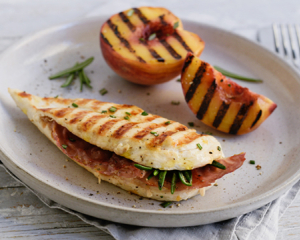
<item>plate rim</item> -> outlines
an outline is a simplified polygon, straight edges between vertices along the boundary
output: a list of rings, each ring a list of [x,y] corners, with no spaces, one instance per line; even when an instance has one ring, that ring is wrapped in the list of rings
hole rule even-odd
[[[80,199],[91,203],[116,209],[133,212],[144,213],[148,213],[162,215],[172,215],[174,214],[179,215],[212,213],[213,212],[219,212],[245,206],[250,204],[254,205],[256,204],[262,206],[276,198],[295,183],[300,177],[300,169],[284,182],[278,185],[272,189],[258,196],[244,200],[239,202],[231,203],[228,205],[211,209],[191,211],[183,211],[174,213],[165,211],[153,210],[134,209],[127,207],[104,203],[81,196],[75,195],[70,192],[64,192],[57,187],[52,185],[45,181],[34,176],[22,169],[25,172],[39,181],[60,192],[65,193],[73,197],[80,197]],[[89,22],[94,22],[97,20],[106,18],[106,14],[105,16],[88,17],[88,18],[79,19],[50,27],[24,36],[1,53],[0,58],[0,63],[6,55],[20,47],[27,42],[35,41],[37,39],[45,35],[50,35],[63,28],[71,28]],[[296,70],[291,63],[285,61],[283,57],[275,54],[274,52],[247,38],[236,33],[206,23],[202,23],[198,21],[186,20],[182,19],[183,24],[188,23],[196,24],[227,35],[245,41],[247,44],[254,45],[262,51],[265,56],[267,54],[278,61],[294,75],[300,77],[299,73]],[[0,152],[4,155],[11,161],[18,166],[4,151],[0,143]],[[263,203],[258,204],[261,200]]]

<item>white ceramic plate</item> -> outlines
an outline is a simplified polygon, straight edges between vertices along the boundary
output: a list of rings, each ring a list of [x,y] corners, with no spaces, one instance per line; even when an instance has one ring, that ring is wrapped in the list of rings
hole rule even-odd
[[[300,93],[299,75],[288,65],[275,55],[252,42],[234,34],[199,23],[184,21],[185,28],[198,34],[205,40],[206,46],[201,58],[210,63],[238,73],[263,79],[263,84],[239,82],[244,86],[248,87],[253,91],[267,96],[278,104],[278,109],[255,131],[243,136],[234,136],[221,133],[203,125],[191,112],[185,103],[180,84],[174,80],[164,84],[148,87],[135,85],[124,80],[118,76],[106,65],[99,48],[99,30],[106,18],[100,17],[74,22],[37,33],[22,40],[6,51],[0,58],[0,77],[1,81],[0,96],[0,146],[3,162],[12,172],[31,187],[57,202],[77,211],[97,217],[117,222],[146,226],[170,227],[199,225],[231,218],[255,209],[274,199],[290,187],[300,177],[299,145]],[[198,196],[186,201],[182,201],[180,206],[163,209],[158,201],[146,199],[140,200],[138,196],[132,195],[110,184],[104,182],[98,185],[95,177],[72,161],[66,161],[66,157],[48,140],[39,131],[15,105],[7,92],[8,87],[20,89],[41,96],[84,97],[119,103],[135,104],[151,113],[158,114],[181,123],[194,122],[199,132],[211,131],[221,142],[226,156],[246,151],[247,160],[241,168],[232,174],[227,175],[218,182],[218,186],[209,190],[205,197]],[[66,68],[89,56],[95,56],[95,61],[86,69],[92,81],[93,91],[85,88],[83,92],[79,92],[79,81],[67,89],[59,88],[64,80],[47,80],[50,74]],[[253,159],[263,167],[258,170],[247,162]],[[98,91],[105,86],[109,93],[101,97]],[[170,105],[172,100],[181,101],[179,106]]]

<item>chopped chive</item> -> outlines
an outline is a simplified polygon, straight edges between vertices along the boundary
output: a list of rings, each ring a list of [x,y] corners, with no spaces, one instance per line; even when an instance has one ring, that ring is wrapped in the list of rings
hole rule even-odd
[[[72,103],[72,106],[76,108],[78,108],[78,105],[76,103]]]
[[[154,33],[150,35],[148,39],[148,41],[150,41],[156,38],[156,33]]]
[[[188,186],[192,186],[192,181],[189,182],[184,175],[183,172],[179,171],[178,174],[181,181],[184,185]]]
[[[138,164],[134,164],[135,167],[141,170],[145,170],[148,171],[154,169],[151,167],[149,167]]]
[[[126,112],[124,113],[130,116],[132,114],[128,112]]]
[[[113,106],[109,108],[109,111],[112,112],[116,112],[117,108]]]
[[[108,115],[112,118],[116,118],[116,116],[112,115]]]
[[[254,160],[250,160],[249,163],[251,164],[255,164],[255,161]]]
[[[75,139],[71,138],[69,138],[69,141],[73,142],[77,141]]]
[[[181,82],[181,79],[180,78],[175,81],[180,82]]]
[[[231,84],[228,84],[228,87],[231,87]]]
[[[125,120],[129,120],[130,119],[129,116],[125,116],[124,118]]]
[[[49,78],[50,80],[54,79],[70,74],[78,71],[81,70],[86,67],[91,63],[93,62],[94,58],[95,57],[92,57],[83,62],[81,63],[75,65],[77,66],[72,67],[62,71],[50,76]]]
[[[223,69],[217,66],[214,66],[215,69],[224,75],[235,79],[240,80],[252,82],[264,82],[260,79],[249,78],[244,76],[238,75],[236,74]]]
[[[160,135],[156,132],[151,131],[150,133],[157,137],[158,136]]]
[[[201,151],[202,149],[202,145],[201,147],[200,143],[198,143],[197,146]]]
[[[67,145],[63,144],[62,146],[65,150],[67,147]]]
[[[159,190],[162,190],[163,184],[164,186],[165,178],[167,173],[166,169],[165,171],[160,171],[159,176],[158,184]]]
[[[156,168],[153,173],[154,176],[157,176],[159,172],[158,168],[157,170]]]
[[[225,168],[227,167],[222,164],[214,160],[211,165],[213,166],[221,169],[223,170],[227,169]]]
[[[86,84],[89,88],[93,88],[92,87],[90,84],[91,81],[90,80],[86,74],[85,73],[83,69],[79,72],[82,72],[82,75],[84,84]]]
[[[219,145],[217,148],[218,151],[221,151],[221,147]]]
[[[104,88],[103,88],[99,91],[102,96],[106,94],[107,93],[109,92]]]
[[[185,171],[183,171],[183,173],[188,182],[190,182],[191,184],[192,180],[192,175],[191,171],[187,170]]]
[[[164,123],[167,125],[172,124],[170,123],[172,122],[168,121]]]
[[[141,115],[146,116],[148,115],[148,113],[144,111],[141,113]]]
[[[174,105],[179,105],[181,103],[178,101],[172,101],[171,104]]]
[[[176,186],[177,175],[175,171],[173,173],[171,184],[171,194],[174,194]]]
[[[205,134],[209,135],[213,135],[213,133],[212,132],[206,131]]]
[[[66,87],[70,85],[74,79],[75,75],[74,73],[72,74],[70,74],[70,75],[67,79],[65,83],[60,86],[62,87]]]
[[[174,23],[173,28],[174,29],[178,28],[179,26],[179,22],[178,21]]]
[[[129,17],[133,15],[134,11],[135,10],[131,9],[127,12],[127,16]]]
[[[147,180],[149,180],[154,176],[153,173],[153,171],[147,178]]]
[[[107,110],[103,110],[103,111],[100,112],[102,113],[107,113]]]
[[[145,41],[144,38],[140,37],[142,38],[139,38],[140,41]]]
[[[172,204],[174,202],[164,202],[159,205],[162,206],[164,208],[166,208]]]
[[[79,75],[80,85],[80,91],[84,90],[83,89],[83,85],[85,81],[83,76],[82,71],[79,71]]]
[[[60,96],[58,95],[57,95],[53,98],[58,98]]]
[[[194,123],[192,122],[188,122],[188,124],[190,127],[194,127]]]

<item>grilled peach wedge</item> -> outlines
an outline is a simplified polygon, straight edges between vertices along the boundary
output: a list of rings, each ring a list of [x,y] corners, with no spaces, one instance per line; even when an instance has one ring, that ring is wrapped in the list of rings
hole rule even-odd
[[[100,44],[103,55],[108,65],[118,74],[129,81],[140,84],[147,85],[159,84],[170,80],[179,75],[187,52],[191,52],[199,57],[204,48],[204,43],[198,35],[184,30],[180,19],[164,8],[141,7],[139,8],[132,8],[114,15],[103,24],[100,35]]]
[[[262,95],[253,92],[246,88],[242,87],[233,81],[226,77],[216,70],[209,64],[201,60],[190,53],[188,53],[183,66],[181,80],[185,99],[193,113],[196,114],[197,118],[207,125],[226,133],[235,134],[244,134],[252,131],[259,127],[274,110],[277,106],[273,101]]]

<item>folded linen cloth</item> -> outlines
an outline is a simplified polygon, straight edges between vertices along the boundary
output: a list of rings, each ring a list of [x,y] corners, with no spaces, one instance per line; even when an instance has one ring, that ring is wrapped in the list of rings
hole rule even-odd
[[[85,215],[72,210],[53,201],[41,194],[35,191],[21,181],[15,176],[1,163],[0,166],[6,170],[14,179],[24,185],[46,205],[50,208],[60,209],[78,217],[83,221],[98,228],[107,233],[112,235],[115,239],[136,240],[146,240],[150,239],[161,240],[165,239],[182,240],[187,239],[208,240],[246,240],[250,239],[263,240],[275,240],[278,230],[278,221],[295,198],[300,189],[300,180],[295,185],[279,198],[254,211],[232,219],[220,222],[200,226],[176,228],[154,228],[133,226],[124,224],[115,223]]]

